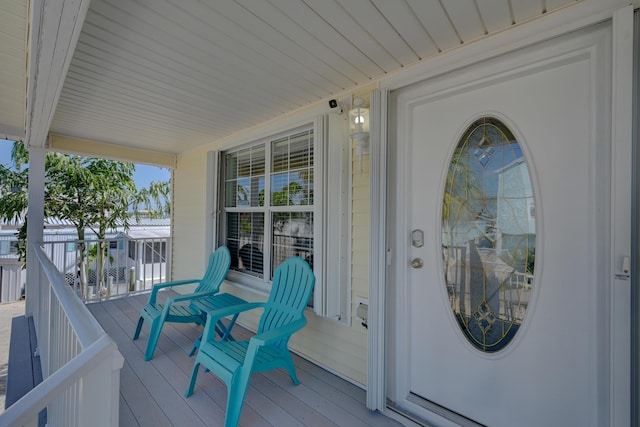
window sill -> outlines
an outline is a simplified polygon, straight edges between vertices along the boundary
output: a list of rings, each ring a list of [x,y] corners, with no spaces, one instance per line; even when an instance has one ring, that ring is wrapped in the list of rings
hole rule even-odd
[[[263,279],[244,274],[234,271],[229,271],[226,280],[228,283],[240,289],[253,293],[262,297],[268,298],[271,289],[270,282],[265,282]]]
[[[270,282],[266,282],[259,278],[233,271],[229,271],[225,282],[243,291],[248,292],[263,300],[268,300],[271,289]],[[317,316],[313,308],[314,307],[307,306],[305,310],[308,313]]]

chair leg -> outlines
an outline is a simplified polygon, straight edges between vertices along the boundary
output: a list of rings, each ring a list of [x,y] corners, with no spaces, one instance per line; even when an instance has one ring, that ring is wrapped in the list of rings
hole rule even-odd
[[[148,361],[152,359],[160,336],[164,321],[163,317],[158,317],[153,320],[150,328],[149,337],[146,349],[145,356],[145,361]]]
[[[196,361],[193,368],[189,386],[187,390],[184,395],[187,397],[191,396],[193,393],[198,373],[200,364],[201,363],[196,360]]]
[[[228,326],[225,327],[223,323],[219,320],[216,325],[216,331],[220,336],[222,341],[227,340],[234,341],[234,339],[231,335],[231,331],[239,315],[237,312],[232,318]]]
[[[145,319],[141,316],[140,316],[135,333],[133,339],[133,340],[137,340],[139,337],[144,320]]]
[[[285,349],[286,353],[283,355],[282,359],[284,363],[284,367],[288,373],[293,383],[293,384],[297,385],[300,383],[297,377],[296,372],[295,366],[291,355],[289,351]]]
[[[228,397],[225,421],[225,427],[235,427],[238,425],[251,373],[251,369],[244,365],[233,377],[230,384],[228,384]]]
[[[195,340],[192,348],[189,354],[188,353],[188,357],[192,357],[196,352],[199,348],[201,342],[202,334],[200,337]]]

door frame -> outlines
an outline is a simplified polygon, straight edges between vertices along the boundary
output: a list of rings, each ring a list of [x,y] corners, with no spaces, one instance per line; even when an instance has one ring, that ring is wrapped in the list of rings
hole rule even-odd
[[[634,15],[634,74],[633,131],[633,146],[632,171],[633,175],[632,190],[632,240],[631,259],[636,261],[640,257],[640,174],[640,90],[640,58],[640,10],[635,10]],[[638,278],[640,273],[640,266],[636,263],[631,263],[631,270],[632,279],[631,284],[631,311],[632,315],[631,326],[631,394],[632,398],[631,413],[631,425],[640,425],[640,408],[638,404],[638,399],[640,388],[640,291]]]
[[[371,219],[370,224],[371,246],[370,255],[369,314],[371,322],[368,332],[368,374],[367,407],[394,416],[395,412],[387,407],[388,367],[394,362],[388,345],[392,336],[388,313],[394,310],[393,295],[389,295],[387,283],[396,277],[391,265],[394,255],[388,226],[393,220],[392,209],[387,204],[388,187],[395,171],[390,166],[393,160],[388,157],[388,143],[395,134],[395,125],[389,112],[389,92],[471,65],[489,57],[506,53],[607,20],[612,21],[612,93],[611,118],[612,162],[611,208],[609,237],[610,263],[613,269],[610,280],[610,344],[608,402],[610,425],[629,425],[632,399],[639,397],[630,393],[631,339],[630,276],[622,271],[623,260],[631,255],[631,176],[632,118],[633,50],[633,6],[621,1],[587,1],[532,22],[458,49],[435,60],[382,80],[372,97],[372,114],[381,124],[371,132]]]

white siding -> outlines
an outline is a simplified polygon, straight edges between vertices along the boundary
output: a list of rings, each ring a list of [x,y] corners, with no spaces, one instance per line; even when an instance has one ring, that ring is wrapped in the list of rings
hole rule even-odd
[[[207,214],[206,203],[207,151],[234,145],[228,142],[219,144],[212,144],[204,149],[183,153],[178,157],[177,168],[174,173],[173,250],[173,280],[197,277],[202,274],[205,267],[206,229]],[[367,385],[367,330],[358,322],[343,323],[317,316],[308,309],[307,316],[309,324],[291,339],[291,347],[296,352],[359,384]],[[357,296],[368,297],[368,272],[369,176],[368,155],[364,155],[363,174],[360,174],[357,156],[353,160],[353,179],[352,254],[353,258],[352,273],[352,300]],[[307,111],[298,119],[290,116],[285,120],[271,128],[255,129],[237,140],[238,144],[271,134],[274,128],[281,130],[292,123],[304,121],[306,117],[314,117],[318,111]],[[266,296],[225,284],[222,290],[236,294],[250,301],[265,300]],[[250,329],[256,330],[259,312],[239,318],[239,322]]]
[[[206,222],[206,204],[207,150],[195,150],[179,155],[177,163],[178,167],[174,170],[173,181],[173,212],[172,225],[173,245],[172,252],[173,260],[172,264],[173,268],[172,275],[175,280],[198,277],[203,274],[208,254],[205,254],[206,242],[205,228]]]

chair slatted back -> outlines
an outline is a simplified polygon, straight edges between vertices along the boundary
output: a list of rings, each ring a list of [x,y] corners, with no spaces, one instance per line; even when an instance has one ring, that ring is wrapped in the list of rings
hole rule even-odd
[[[229,270],[231,262],[230,252],[226,246],[221,246],[210,255],[208,266],[200,283],[195,290],[195,292],[207,292],[214,291],[217,293]]]
[[[271,292],[261,317],[257,333],[265,332],[304,317],[304,311],[311,295],[315,282],[315,277],[308,263],[299,257],[292,257],[283,262],[275,271]]]

